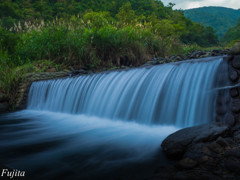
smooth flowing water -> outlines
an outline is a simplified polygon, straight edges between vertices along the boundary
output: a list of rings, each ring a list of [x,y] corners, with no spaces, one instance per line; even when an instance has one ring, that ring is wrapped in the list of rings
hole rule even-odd
[[[123,179],[143,178],[140,173],[154,171],[155,166],[166,163],[164,156],[161,154],[160,145],[163,139],[180,128],[206,123],[214,120],[215,105],[216,101],[217,71],[222,61],[221,57],[207,59],[161,65],[150,68],[139,68],[126,71],[116,71],[63,79],[36,82],[32,84],[29,94],[27,110],[1,116],[0,121],[0,163],[16,169],[26,170],[32,179],[98,179],[102,176],[106,179],[113,179],[120,178],[123,173]]]

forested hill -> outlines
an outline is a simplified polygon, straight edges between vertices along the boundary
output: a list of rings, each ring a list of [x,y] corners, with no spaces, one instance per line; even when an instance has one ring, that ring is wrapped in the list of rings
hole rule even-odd
[[[132,7],[136,12],[136,14],[149,15],[155,12],[158,17],[164,17],[169,16],[171,12],[171,8],[164,8],[162,1],[148,0],[104,0],[13,0],[0,0],[1,4],[0,5],[0,18],[10,16],[14,19],[26,19],[30,20],[34,18],[37,19],[41,18],[45,19],[51,19],[56,16],[61,17],[68,17],[75,14],[82,14],[89,10],[96,11],[108,11],[113,16],[117,14],[121,6],[129,1],[131,3]]]
[[[213,34],[213,30],[210,28],[206,28],[198,24],[192,22],[183,16],[183,11],[173,11],[171,2],[168,6],[164,6],[162,2],[158,0],[90,0],[38,0],[0,0],[0,20],[1,26],[10,29],[20,22],[21,24],[41,22],[42,20],[49,21],[58,18],[70,20],[74,16],[82,19],[87,13],[94,12],[100,13],[98,19],[104,19],[109,22],[116,23],[123,22],[127,25],[139,24],[146,25],[148,23],[154,26],[154,30],[159,32],[163,36],[177,36],[184,44],[197,44],[201,46],[209,46],[217,44],[217,39]],[[87,17],[95,22],[97,17],[90,17],[91,15]],[[123,9],[122,14],[119,14],[121,8]],[[127,9],[124,11],[123,7]]]
[[[217,35],[221,38],[228,30],[230,28],[236,25],[238,18],[240,18],[240,8],[239,10],[235,10],[230,8],[218,7],[201,7],[203,8],[198,8],[186,10],[184,11],[184,15],[192,20],[192,21],[200,23],[206,26],[209,26],[215,29]]]
[[[233,41],[233,42],[237,40],[240,40],[240,18],[239,20],[236,25],[236,26],[233,27],[229,29],[225,35],[223,36],[222,41],[225,42],[229,43]]]

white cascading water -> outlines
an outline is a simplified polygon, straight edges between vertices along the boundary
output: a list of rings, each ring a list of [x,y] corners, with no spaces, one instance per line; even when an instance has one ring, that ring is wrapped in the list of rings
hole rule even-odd
[[[181,128],[210,122],[214,120],[214,116],[217,91],[217,74],[223,57],[213,57],[204,59],[161,65],[150,68],[139,68],[126,71],[120,71],[108,72],[63,79],[35,82],[30,87],[27,110],[17,112],[0,116],[0,162],[14,169],[25,170],[31,179],[115,179],[143,179],[157,167],[161,164],[169,163],[161,153],[160,146],[165,137]]]
[[[123,120],[149,124],[174,125],[180,127],[191,126],[206,123],[213,120],[216,95],[216,92],[212,91],[214,88],[216,79],[215,75],[222,58],[215,58],[215,60],[198,62],[194,61],[183,63],[168,64],[154,67],[149,69],[143,68],[126,71],[103,73],[63,79],[35,82],[32,85],[29,94],[28,105],[28,109],[39,110],[44,110],[56,112],[61,112],[75,114],[82,114],[112,119],[113,120]]]

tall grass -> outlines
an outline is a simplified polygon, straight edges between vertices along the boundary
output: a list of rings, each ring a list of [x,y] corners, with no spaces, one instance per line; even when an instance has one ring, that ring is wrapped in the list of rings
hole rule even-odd
[[[93,22],[88,18],[83,19],[75,17],[67,21],[59,20],[57,19],[50,23],[41,22],[41,25],[29,25],[30,23],[16,25],[14,31],[18,31],[20,34],[20,40],[16,48],[15,57],[20,59],[24,62],[27,60],[35,61],[33,60],[45,59],[50,60],[56,63],[64,64],[68,66],[72,66],[92,68],[111,66],[131,65],[136,66],[156,56],[165,56],[176,50],[180,47],[178,40],[171,37],[163,37],[156,33],[154,29],[148,26],[136,24],[119,26],[119,24],[111,21],[104,20],[101,18],[99,23]]]

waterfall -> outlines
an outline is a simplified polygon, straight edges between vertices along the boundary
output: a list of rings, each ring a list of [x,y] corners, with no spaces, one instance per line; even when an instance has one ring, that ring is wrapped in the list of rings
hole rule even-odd
[[[74,114],[81,114],[111,119],[113,120],[134,121],[140,123],[149,124],[172,125],[183,127],[196,125],[206,123],[214,119],[214,112],[216,97],[216,93],[214,89],[216,85],[216,75],[219,66],[222,61],[222,57],[216,57],[214,58],[207,58],[204,60],[195,60],[178,63],[173,63],[155,66],[151,68],[138,68],[127,70],[97,73],[92,75],[85,75],[71,78],[34,82],[30,89],[28,100],[28,109],[34,110],[60,112]]]
[[[221,57],[213,57],[204,59],[180,62],[154,66],[150,68],[137,68],[126,70],[106,72],[69,78],[35,82],[30,87],[28,101],[28,109],[0,116],[0,135],[1,139],[0,148],[0,161],[13,169],[21,169],[26,171],[30,179],[131,179],[142,179],[152,173],[154,169],[169,162],[161,152],[160,147],[161,142],[170,134],[184,127],[206,123],[214,121],[217,95],[225,83],[224,75],[227,67]]]

